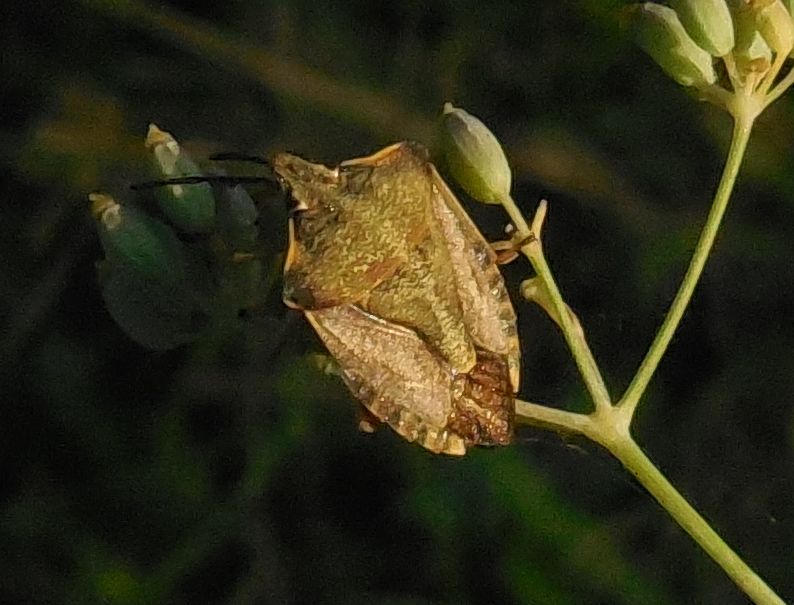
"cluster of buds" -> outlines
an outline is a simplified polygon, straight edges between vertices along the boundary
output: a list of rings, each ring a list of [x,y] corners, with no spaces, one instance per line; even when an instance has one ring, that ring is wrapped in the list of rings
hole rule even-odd
[[[151,349],[168,349],[195,340],[205,327],[223,315],[234,315],[241,308],[250,307],[259,296],[257,290],[261,283],[261,264],[255,250],[258,241],[257,210],[252,199],[241,187],[225,187],[215,190],[207,183],[161,185],[153,189],[158,208],[121,203],[106,193],[91,193],[89,200],[105,258],[99,265],[99,276],[106,307],[113,318],[131,338]],[[145,144],[152,157],[152,176],[158,179],[201,175],[201,171],[170,134],[151,124]]]
[[[625,11],[625,21],[636,41],[673,79],[683,85],[705,90],[719,82],[719,74],[715,68],[716,60],[721,59],[724,63],[733,88],[743,88],[750,92],[761,86],[767,76],[770,81],[763,84],[766,91],[794,46],[794,24],[788,0],[669,0],[669,6],[653,3],[645,3],[629,6]]]

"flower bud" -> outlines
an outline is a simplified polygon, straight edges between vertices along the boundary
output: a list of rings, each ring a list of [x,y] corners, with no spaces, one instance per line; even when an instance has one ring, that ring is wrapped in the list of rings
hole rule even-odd
[[[157,189],[157,198],[164,213],[181,230],[192,233],[207,233],[213,229],[215,216],[215,202],[212,189],[207,183],[184,185],[167,185]],[[182,150],[171,134],[160,130],[156,125],[150,124],[145,143],[147,147],[152,150],[158,176],[171,177],[194,176],[202,174],[200,169]]]
[[[256,225],[258,214],[255,203],[242,186],[225,187],[220,190],[217,200],[217,231],[226,244],[235,251],[252,250],[255,246],[258,234],[258,229]]]
[[[512,174],[502,147],[491,131],[478,119],[462,109],[453,107],[450,103],[446,103],[443,110],[441,135],[445,159],[449,169],[453,176],[469,195],[480,202],[497,204],[510,195]]]
[[[123,267],[115,266],[108,262],[106,279],[103,284],[102,295],[109,314],[128,336],[143,346],[153,350],[167,350],[195,340],[206,318],[196,307],[190,292],[184,286],[176,288],[162,283],[152,281]]]
[[[168,226],[133,206],[121,206],[110,196],[99,193],[91,193],[89,197],[92,213],[97,221],[97,230],[107,258],[112,265],[126,270],[152,282],[174,285],[184,281],[186,273],[186,258],[182,243]]]
[[[676,11],[681,22],[687,32],[694,42],[713,56],[720,57],[728,54],[734,46],[734,31],[731,15],[725,0],[670,0],[671,7]]]
[[[731,8],[733,16],[735,40],[734,55],[744,55],[748,53],[748,49],[753,45],[758,46],[756,40],[761,37],[757,29],[755,21],[755,15],[745,0],[736,0]],[[764,45],[768,47],[764,41]]]
[[[759,32],[774,53],[781,55],[789,55],[794,47],[794,23],[788,10],[781,0],[776,0],[766,4],[759,9],[754,10],[756,25]]]
[[[660,65],[665,72],[680,84],[700,88],[713,84],[717,80],[711,55],[695,43],[684,28],[676,12],[668,7],[652,3],[644,3],[630,6],[624,12],[630,32],[637,43],[644,50]]]

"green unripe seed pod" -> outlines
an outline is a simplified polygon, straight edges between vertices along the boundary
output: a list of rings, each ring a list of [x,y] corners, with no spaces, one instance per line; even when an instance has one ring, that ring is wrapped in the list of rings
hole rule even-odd
[[[157,190],[157,198],[164,213],[181,230],[191,233],[208,233],[213,229],[215,218],[215,201],[212,188],[206,183],[183,185],[166,185]],[[201,175],[200,169],[184,152],[170,133],[162,131],[155,125],[150,124],[145,144],[153,152],[156,174],[160,178],[168,178]]]
[[[755,15],[744,2],[740,0],[740,4],[733,5],[732,9],[734,25],[735,41],[734,54],[738,56],[749,55],[749,50],[752,45],[758,47],[757,39],[761,37],[756,27],[755,19]],[[768,47],[764,41],[764,45]]]
[[[716,81],[716,73],[713,66],[712,56],[705,50],[696,44],[688,34],[675,11],[668,7],[652,3],[644,3],[627,7],[624,14],[629,29],[634,39],[662,68],[667,74],[680,84],[700,88],[708,87]]]
[[[773,52],[780,55],[786,55],[790,54],[794,45],[794,23],[788,5],[781,0],[736,0],[736,4],[732,9],[734,17],[736,44],[738,52],[742,52],[750,46],[756,32],[760,34]]]
[[[206,321],[206,317],[198,309],[191,298],[190,291],[185,288],[176,288],[149,280],[124,268],[114,266],[110,262],[106,269],[107,274],[103,284],[102,295],[109,314],[128,336],[143,346],[153,350],[168,350],[195,340]]]
[[[789,55],[794,47],[794,23],[788,10],[781,0],[776,0],[756,12],[756,27],[773,52],[782,55]]]
[[[497,204],[510,195],[512,175],[507,159],[499,142],[490,130],[481,121],[464,110],[446,103],[443,109],[441,138],[445,159],[450,172],[467,193],[477,200],[486,203]]]
[[[671,7],[676,11],[683,26],[695,43],[715,57],[721,57],[726,55],[734,48],[734,33],[733,24],[729,8],[725,0],[670,0]]]
[[[258,217],[257,209],[253,199],[240,185],[233,187],[225,187],[220,191],[216,201],[217,213],[216,221],[218,234],[222,237],[226,244],[236,251],[252,250],[256,244],[259,230],[256,224]]]
[[[107,258],[112,265],[124,269],[154,283],[177,285],[185,280],[186,270],[186,258],[182,243],[168,226],[133,206],[124,206],[119,204],[110,196],[99,193],[91,193],[89,197],[92,213],[96,220],[99,237]]]

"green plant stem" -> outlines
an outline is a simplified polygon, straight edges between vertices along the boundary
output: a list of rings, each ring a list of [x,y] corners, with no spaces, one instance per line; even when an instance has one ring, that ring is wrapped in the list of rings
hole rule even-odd
[[[628,421],[630,420],[660,361],[668,347],[690,301],[716,237],[720,223],[725,212],[744,154],[751,131],[755,115],[739,115],[735,117],[732,139],[723,173],[708,216],[693,254],[689,267],[665,318],[637,372],[617,406]]]
[[[788,53],[784,54],[777,53],[770,68],[757,90],[757,94],[761,97],[766,97],[774,81],[777,77],[787,58]]]
[[[544,405],[516,400],[516,418],[517,422],[555,431],[561,434],[580,434],[601,445],[616,457],[661,506],[757,605],[785,605],[783,600],[744,562],[675,488],[646,455],[629,434],[629,424],[622,423],[619,410],[613,407],[588,415],[550,408]]]
[[[611,400],[605,383],[578,321],[574,317],[563,299],[543,252],[539,231],[539,226],[530,228],[510,194],[500,201],[517,230],[519,239],[532,233],[536,239],[522,247],[522,252],[530,261],[538,277],[546,290],[553,307],[558,323],[597,410],[612,408]]]
[[[757,605],[785,605],[784,601],[737,555],[663,475],[635,442],[628,433],[613,439],[606,439],[601,442],[648,491],[667,512]]]
[[[553,408],[545,405],[516,399],[515,403],[516,421],[520,423],[554,431],[558,433],[589,434],[593,423],[591,417],[587,415]]]
[[[671,516],[757,605],[785,605],[782,600],[725,542],[660,472],[631,437],[630,425],[633,414],[687,307],[714,242],[718,228],[725,211],[749,138],[753,122],[761,106],[756,98],[747,96],[738,99],[731,109],[736,117],[731,144],[723,174],[710,212],[693,255],[691,263],[668,313],[642,364],[620,403],[613,407],[602,377],[577,319],[563,300],[543,253],[540,234],[545,206],[541,206],[531,229],[513,200],[509,196],[501,202],[518,231],[518,238],[533,232],[537,239],[522,247],[522,251],[530,260],[550,302],[551,315],[559,325],[595,404],[595,411],[589,415],[574,413],[524,401],[516,401],[516,421],[563,433],[583,435],[606,448],[625,466]]]
[[[786,90],[794,84],[794,68],[793,68],[771,89],[764,99],[763,104],[763,108],[767,107],[783,94]]]
[[[610,397],[605,383],[578,321],[573,318],[570,310],[563,300],[550,268],[547,263],[541,246],[530,246],[529,258],[538,276],[542,279],[554,306],[560,322],[561,329],[597,410],[612,407]]]

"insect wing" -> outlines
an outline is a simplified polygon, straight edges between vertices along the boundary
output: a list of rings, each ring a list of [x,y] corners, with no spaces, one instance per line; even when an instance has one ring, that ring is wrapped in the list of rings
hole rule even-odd
[[[447,364],[429,350],[426,344],[413,331],[377,318],[352,305],[342,305],[321,310],[307,311],[306,316],[341,368],[344,380],[353,393],[372,414],[389,425],[407,440],[416,442],[433,452],[460,455],[465,453],[465,439],[446,428],[452,409],[452,378]]]
[[[451,269],[456,274],[457,292],[461,305],[464,323],[470,335],[479,347],[506,357],[513,391],[518,391],[520,376],[520,349],[516,326],[516,316],[497,265],[494,252],[435,168],[431,166],[433,178],[433,211],[443,232],[443,239],[451,259]]]

